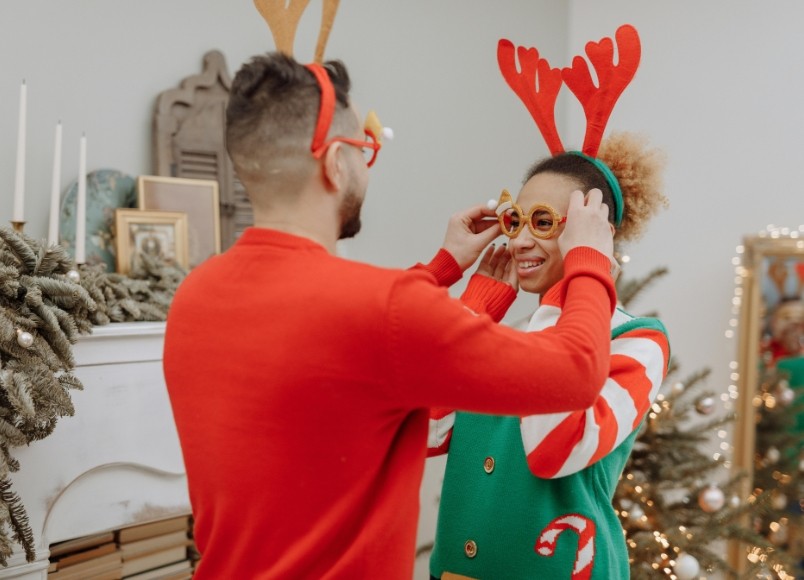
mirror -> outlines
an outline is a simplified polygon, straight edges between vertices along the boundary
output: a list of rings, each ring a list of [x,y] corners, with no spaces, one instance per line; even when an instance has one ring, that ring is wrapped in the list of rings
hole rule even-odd
[[[735,302],[740,311],[737,371],[739,394],[735,435],[734,468],[748,474],[743,483],[741,496],[749,501],[767,501],[771,509],[767,515],[748,523],[768,540],[769,544],[785,550],[799,565],[804,555],[804,520],[802,513],[804,498],[801,482],[804,463],[804,232],[783,230],[745,238],[742,250],[742,264],[737,269]],[[743,571],[747,562],[758,556],[743,544],[730,547],[732,566]]]

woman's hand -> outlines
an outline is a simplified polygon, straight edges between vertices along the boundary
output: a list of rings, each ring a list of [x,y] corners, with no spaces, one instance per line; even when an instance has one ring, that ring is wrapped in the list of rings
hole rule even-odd
[[[518,280],[514,263],[509,252],[508,253],[506,244],[497,247],[492,243],[483,254],[475,273],[490,277],[501,282],[509,284],[516,291],[518,291]]]

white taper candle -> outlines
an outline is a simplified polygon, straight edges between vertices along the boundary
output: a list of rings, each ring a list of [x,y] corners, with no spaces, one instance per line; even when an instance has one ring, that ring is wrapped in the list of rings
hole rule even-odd
[[[53,165],[49,222],[48,235],[48,241],[50,245],[58,244],[59,240],[60,195],[61,181],[61,160],[62,138],[62,125],[60,121],[56,124],[55,135]]]
[[[13,203],[13,221],[18,222],[24,222],[24,199],[25,177],[26,122],[27,110],[27,85],[23,79],[20,90],[17,149],[15,184]]]
[[[86,214],[86,136],[82,133],[80,144],[78,186],[76,205],[76,221],[75,254],[75,260],[77,264],[81,264],[85,263]]]

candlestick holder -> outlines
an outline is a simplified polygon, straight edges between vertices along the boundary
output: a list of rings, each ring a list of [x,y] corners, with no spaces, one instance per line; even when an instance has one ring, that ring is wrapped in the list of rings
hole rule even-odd
[[[23,221],[13,221],[13,220],[10,222],[15,232],[23,233],[25,223],[27,222]]]

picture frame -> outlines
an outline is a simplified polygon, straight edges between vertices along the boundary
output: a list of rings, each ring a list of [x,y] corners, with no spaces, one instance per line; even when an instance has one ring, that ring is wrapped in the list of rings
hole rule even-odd
[[[145,211],[160,211],[183,212],[187,217],[189,268],[193,268],[210,257],[221,252],[219,205],[219,183],[214,180],[181,178],[149,175],[140,175],[137,181],[137,191],[138,207]]]
[[[794,393],[804,391],[804,238],[797,235],[749,236],[744,238],[739,276],[739,327],[736,372],[738,398],[734,436],[733,468],[735,475],[742,474],[739,496],[747,499],[757,489],[773,490],[775,484],[768,486],[766,471],[776,469],[778,465],[762,447],[762,434],[768,421],[772,421],[787,433],[800,433],[801,425],[784,426],[782,407],[801,404],[801,396]],[[729,545],[729,562],[738,573],[746,570],[746,545],[734,540]],[[787,531],[790,537],[804,538],[804,521],[791,515]],[[803,544],[798,540],[787,548],[792,553],[802,555]],[[799,346],[798,353],[790,345],[789,331],[796,331]],[[796,423],[804,423],[804,416],[800,416]],[[783,448],[782,454],[791,451]]]
[[[115,212],[116,271],[121,274],[128,274],[138,268],[142,253],[157,256],[168,265],[174,265],[185,270],[189,269],[188,238],[188,218],[185,212],[146,211],[138,209],[125,209],[117,208]]]

